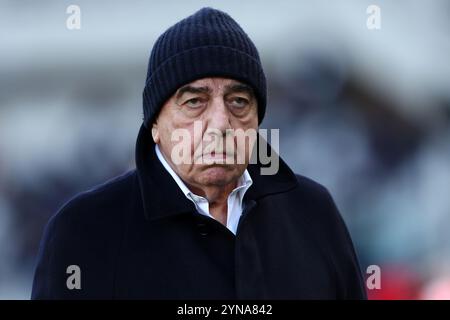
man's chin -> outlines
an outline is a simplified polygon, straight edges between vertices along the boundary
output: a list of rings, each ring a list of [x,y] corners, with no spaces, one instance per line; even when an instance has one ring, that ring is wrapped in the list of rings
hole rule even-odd
[[[236,168],[232,168],[234,166],[226,165],[215,164],[207,166],[202,170],[201,175],[201,179],[204,184],[222,185],[226,185],[233,182],[239,178]]]

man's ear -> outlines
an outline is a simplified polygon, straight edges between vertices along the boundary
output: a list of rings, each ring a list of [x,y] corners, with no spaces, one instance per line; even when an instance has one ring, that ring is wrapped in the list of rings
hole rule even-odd
[[[153,140],[155,144],[158,144],[160,140],[159,131],[157,122],[156,122],[154,123],[153,123],[151,131]]]

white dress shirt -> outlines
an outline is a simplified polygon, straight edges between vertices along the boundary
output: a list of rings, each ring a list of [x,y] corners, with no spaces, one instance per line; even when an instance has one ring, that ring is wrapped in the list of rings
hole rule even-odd
[[[246,169],[242,176],[238,180],[237,186],[229,195],[227,201],[227,220],[226,227],[234,234],[236,234],[238,224],[243,208],[243,198],[246,192],[253,182],[250,175]],[[209,213],[209,203],[207,199],[201,196],[199,196],[190,191],[189,189],[171,167],[162,154],[157,143],[155,149],[158,158],[165,168],[170,174],[186,197],[194,203],[198,213],[202,214],[211,218],[216,219]]]

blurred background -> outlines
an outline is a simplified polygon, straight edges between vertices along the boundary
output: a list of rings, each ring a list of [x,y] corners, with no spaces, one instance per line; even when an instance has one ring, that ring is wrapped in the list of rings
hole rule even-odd
[[[355,244],[364,274],[369,264],[381,267],[381,289],[367,290],[371,299],[450,299],[450,2],[444,0],[424,1],[253,1],[47,1],[43,2],[2,0],[0,7],[0,299],[29,299],[37,251],[44,226],[50,216],[73,195],[134,167],[135,141],[142,117],[142,93],[150,51],[155,40],[166,28],[204,6],[211,6],[226,11],[239,22],[258,47],[268,79],[269,97],[268,110],[262,128],[280,128],[280,155],[297,172],[312,178],[328,187],[345,219]],[[81,10],[81,29],[69,30],[66,26],[67,6],[77,4]],[[369,29],[366,23],[371,15],[365,12],[370,4],[380,7],[381,29]]]

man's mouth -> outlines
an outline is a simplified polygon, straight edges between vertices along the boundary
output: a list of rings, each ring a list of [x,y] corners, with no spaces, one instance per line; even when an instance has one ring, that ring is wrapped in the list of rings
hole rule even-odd
[[[228,157],[233,156],[224,152],[220,152],[212,151],[212,152],[204,154],[203,157],[209,158],[222,159],[226,159]]]
[[[203,153],[202,158],[203,161],[206,161],[206,163],[210,163],[225,164],[223,163],[231,164],[235,162],[235,153],[233,152],[227,152],[224,150],[221,151],[215,150],[212,151]]]

